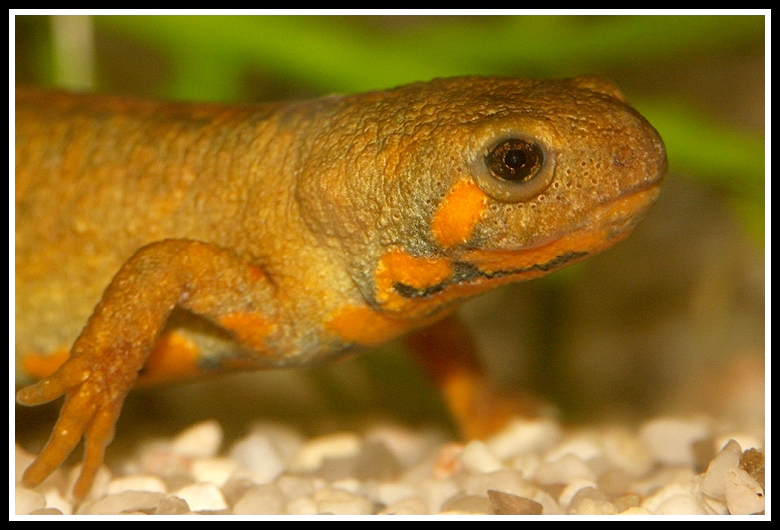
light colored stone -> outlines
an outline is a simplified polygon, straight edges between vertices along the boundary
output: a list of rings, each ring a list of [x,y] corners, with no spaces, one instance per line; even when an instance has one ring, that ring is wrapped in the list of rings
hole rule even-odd
[[[647,422],[640,430],[640,438],[642,442],[649,450],[654,460],[669,465],[677,465],[692,466],[695,462],[692,447],[693,443],[710,437],[712,433],[711,422],[703,418],[685,419],[667,418],[663,417]]]
[[[113,515],[125,513],[134,513],[144,511],[153,511],[166,496],[164,493],[152,492],[125,491],[125,492],[113,495],[109,495],[98,500],[80,505],[76,515]]]
[[[223,437],[223,431],[221,425],[215,420],[207,420],[193,425],[182,431],[173,439],[171,446],[172,451],[178,455],[198,457],[211,457],[216,455],[219,450]]]
[[[459,495],[445,501],[441,507],[441,514],[448,514],[452,515],[461,514],[492,514],[493,512],[489,499],[485,497],[473,495]]]
[[[558,501],[562,507],[568,507],[579,491],[586,488],[597,490],[597,485],[595,481],[587,478],[574,478],[567,482],[559,482],[566,484],[558,497]]]
[[[348,515],[368,515],[373,513],[373,503],[368,499],[362,496],[338,489],[328,487],[316,492],[314,496],[314,500],[317,505],[317,511],[321,514]]]
[[[318,491],[326,487],[327,483],[321,478],[312,476],[290,475],[281,475],[275,482],[282,492],[288,501],[293,501],[302,497],[312,497]]]
[[[751,477],[748,473],[741,469],[729,470],[726,475],[725,497],[729,512],[734,515],[744,515],[758,513],[764,511],[765,507],[765,500],[763,490],[756,480]]]
[[[501,461],[495,457],[485,444],[479,440],[472,440],[463,449],[463,451],[457,456],[465,468],[470,471],[476,473],[489,473],[502,469]]]
[[[422,481],[418,484],[422,497],[432,513],[437,513],[441,511],[442,504],[448,499],[460,493],[458,487],[449,480],[426,479]]]
[[[231,449],[229,456],[250,472],[253,479],[259,483],[265,483],[273,481],[285,468],[284,461],[274,445],[267,436],[257,433],[253,433],[235,443]]]
[[[332,488],[349,492],[358,495],[365,495],[365,486],[364,482],[355,478],[348,478],[332,482],[330,485]]]
[[[392,453],[401,465],[408,467],[420,461],[428,451],[437,445],[440,445],[443,435],[435,431],[427,431],[419,432],[392,425],[380,425],[369,430],[365,436],[365,442],[380,442]]]
[[[191,471],[192,475],[197,482],[210,483],[222,487],[239,467],[239,463],[233,459],[222,457],[214,457],[210,458],[197,458],[192,462]]]
[[[523,479],[521,474],[514,470],[508,469],[502,469],[489,473],[475,473],[469,476],[464,477],[460,482],[463,493],[470,495],[486,496],[489,490],[494,490],[524,497],[531,495],[537,488]]]
[[[543,512],[543,505],[529,498],[494,490],[488,490],[487,492],[492,512],[497,515],[541,515]]]
[[[419,496],[418,488],[413,484],[402,482],[377,482],[375,483],[369,483],[367,486],[371,498],[384,505],[389,506],[396,504],[408,498],[414,498]]]
[[[700,499],[703,504],[705,509],[709,515],[728,515],[729,513],[728,508],[725,502],[714,498],[702,493]]]
[[[289,515],[318,515],[318,504],[310,497],[300,497],[288,503],[286,507],[286,513]]]
[[[107,490],[108,494],[118,494],[127,491],[147,491],[152,492],[167,493],[167,488],[165,484],[159,477],[150,475],[128,475],[112,479],[108,484]]]
[[[36,510],[40,510],[46,508],[46,501],[43,495],[35,491],[19,486],[15,487],[15,509],[14,513],[18,515],[27,515]]]
[[[691,468],[685,467],[671,467],[663,466],[648,475],[634,481],[632,485],[632,491],[647,498],[655,496],[667,488],[671,487],[682,488],[686,491],[691,492],[698,477]]]
[[[403,470],[393,452],[388,449],[382,441],[375,440],[373,441],[367,441],[363,444],[360,452],[355,460],[354,475],[361,480],[366,481],[371,480],[382,481],[395,479]]]
[[[180,515],[191,514],[193,513],[186,502],[181,498],[174,496],[168,496],[160,501],[160,502],[154,511],[154,515]]]
[[[721,501],[725,501],[725,491],[727,480],[727,473],[739,468],[739,464],[742,451],[738,443],[734,440],[730,440],[709,464],[707,471],[703,474],[699,483],[699,489],[707,495]]]
[[[656,514],[667,514],[671,515],[680,514],[707,514],[703,503],[692,492],[692,484],[670,483],[660,489],[652,495],[644,499],[641,506]]]
[[[545,419],[533,420],[515,419],[504,429],[487,440],[486,445],[496,457],[502,460],[518,455],[529,453],[539,452],[553,447],[560,437],[560,428],[554,421]]]
[[[29,514],[32,515],[46,515],[44,516],[53,515],[65,515],[64,513],[59,510],[55,508],[42,508],[44,509],[35,510]]]
[[[541,489],[537,489],[531,494],[526,496],[543,506],[543,513],[546,515],[561,515],[565,513],[565,511],[557,500],[552,497],[549,493]]]
[[[617,513],[615,506],[606,500],[599,500],[588,498],[583,498],[583,499],[572,504],[567,511],[568,514],[573,515],[613,515]]]
[[[228,506],[219,488],[213,484],[205,483],[198,483],[185,486],[172,494],[185,500],[193,512],[225,510]]]
[[[397,501],[387,506],[378,513],[380,515],[425,515],[430,513],[426,504],[425,501],[417,497],[412,497]]]
[[[535,476],[536,480],[543,484],[565,484],[569,483],[575,479],[595,480],[594,474],[587,464],[572,454],[567,454],[562,457],[554,461],[546,461],[541,464],[537,470]]]
[[[638,507],[641,505],[641,499],[639,495],[633,494],[629,494],[620,497],[614,500],[613,504],[618,512],[621,513],[629,509],[629,508]]]
[[[653,513],[656,515],[706,515],[707,513],[701,501],[691,493],[674,495],[666,499],[657,506]]]
[[[292,472],[313,472],[319,469],[323,462],[327,458],[333,459],[357,456],[360,450],[361,444],[361,437],[354,433],[345,432],[321,436],[308,441],[301,448],[289,467]]]
[[[462,469],[462,463],[459,457],[464,448],[463,444],[455,442],[450,442],[443,445],[439,448],[433,465],[432,472],[433,477],[437,479],[447,479]]]
[[[558,460],[567,454],[572,454],[579,458],[581,461],[586,462],[596,458],[602,456],[602,449],[592,435],[583,434],[583,435],[574,436],[564,440],[546,452],[545,456],[545,460],[550,461]]]
[[[286,500],[280,489],[275,484],[265,484],[251,487],[240,500],[235,505],[232,512],[237,515],[280,515],[286,513],[285,508]]]
[[[645,508],[639,506],[635,506],[626,509],[617,515],[654,515],[650,511]]]
[[[72,515],[74,507],[71,499],[64,496],[63,495],[58,488],[50,488],[43,492],[46,499],[46,504],[48,508],[57,509],[65,515]]]
[[[641,442],[637,436],[623,429],[611,428],[601,438],[601,445],[605,458],[614,465],[635,476],[641,476],[649,472],[653,464],[652,456],[646,446]]]
[[[716,447],[724,447],[732,440],[738,443],[743,451],[752,448],[759,450],[761,450],[764,444],[762,439],[752,434],[743,432],[730,432],[725,434],[720,435],[715,438]]]
[[[249,433],[249,436],[256,434],[266,438],[270,443],[282,461],[286,464],[293,460],[295,456],[305,442],[305,438],[301,433],[289,426],[281,424],[267,422],[254,425]]]

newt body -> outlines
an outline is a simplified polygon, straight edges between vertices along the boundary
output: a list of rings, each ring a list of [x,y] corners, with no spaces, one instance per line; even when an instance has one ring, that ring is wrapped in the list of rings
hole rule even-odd
[[[25,474],[24,483],[34,486],[56,469],[81,438],[85,437],[85,463],[74,493],[81,497],[88,491],[126,394],[138,382],[155,382],[226,370],[298,365],[335,357],[358,347],[369,347],[441,321],[433,336],[452,341],[450,313],[465,299],[505,283],[537,277],[604,249],[626,236],[656,199],[667,160],[660,136],[610,82],[591,78],[551,81],[456,77],[414,84],[387,91],[270,105],[224,105],[155,103],[116,98],[18,90],[16,100],[16,327],[17,378],[42,380],[18,392],[18,402],[33,405],[67,396],[51,440]],[[453,350],[423,361],[442,385],[457,415],[467,415],[471,398],[456,390],[459,370],[446,364],[465,366],[473,362]],[[423,343],[413,334],[409,344]]]

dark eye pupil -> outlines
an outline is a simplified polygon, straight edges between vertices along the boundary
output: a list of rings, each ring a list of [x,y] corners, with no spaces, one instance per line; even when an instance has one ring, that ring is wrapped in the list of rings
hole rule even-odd
[[[498,179],[515,182],[525,182],[533,178],[538,172],[542,165],[543,159],[543,152],[537,145],[528,141],[514,138],[506,140],[495,147],[486,155],[486,164],[492,175]]]
[[[514,150],[507,151],[504,157],[504,162],[506,166],[510,168],[517,169],[521,167],[525,162],[526,157],[524,152],[520,150],[512,149]]]

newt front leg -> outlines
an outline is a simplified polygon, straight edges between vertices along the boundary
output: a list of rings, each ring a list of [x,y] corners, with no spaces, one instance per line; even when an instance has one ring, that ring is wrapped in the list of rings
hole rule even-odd
[[[231,252],[212,245],[186,240],[165,240],[142,248],[128,260],[112,280],[83,331],[73,345],[69,359],[51,376],[19,391],[16,398],[20,404],[31,406],[41,404],[65,395],[65,401],[52,435],[41,453],[24,473],[23,483],[31,487],[37,485],[61,465],[83,436],[85,440],[84,464],[74,490],[74,497],[82,498],[87,494],[103,459],[105,448],[111,441],[124,398],[133,386],[173,308],[178,305],[229,327],[232,315],[259,314],[274,290],[263,272]],[[238,332],[236,338],[255,350],[262,349],[262,336],[247,338]],[[219,304],[214,303],[214,293],[219,293]]]

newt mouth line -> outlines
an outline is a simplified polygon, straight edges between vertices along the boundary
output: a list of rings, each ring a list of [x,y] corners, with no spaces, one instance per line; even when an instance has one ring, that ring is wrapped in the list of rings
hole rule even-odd
[[[518,280],[525,275],[536,277],[563,267],[613,245],[628,234],[658,197],[659,190],[658,181],[651,186],[631,191],[612,201],[596,208],[583,225],[540,245],[514,250],[495,251],[477,250],[472,253],[473,260],[454,260],[452,274],[440,282],[421,288],[398,282],[393,283],[393,290],[405,299],[421,299],[432,297],[449,289],[476,283],[483,280],[497,280],[511,276]],[[511,266],[528,260],[529,264]],[[545,254],[552,257],[543,260]]]
[[[393,284],[394,290],[403,297],[410,299],[430,297],[443,291],[450,286],[467,284],[481,279],[490,280],[516,275],[520,275],[532,272],[538,272],[542,273],[552,271],[561,268],[570,262],[582,259],[590,254],[589,252],[566,252],[544,263],[523,267],[490,271],[481,270],[474,264],[459,261],[454,263],[454,273],[446,280],[422,289],[399,282]]]

